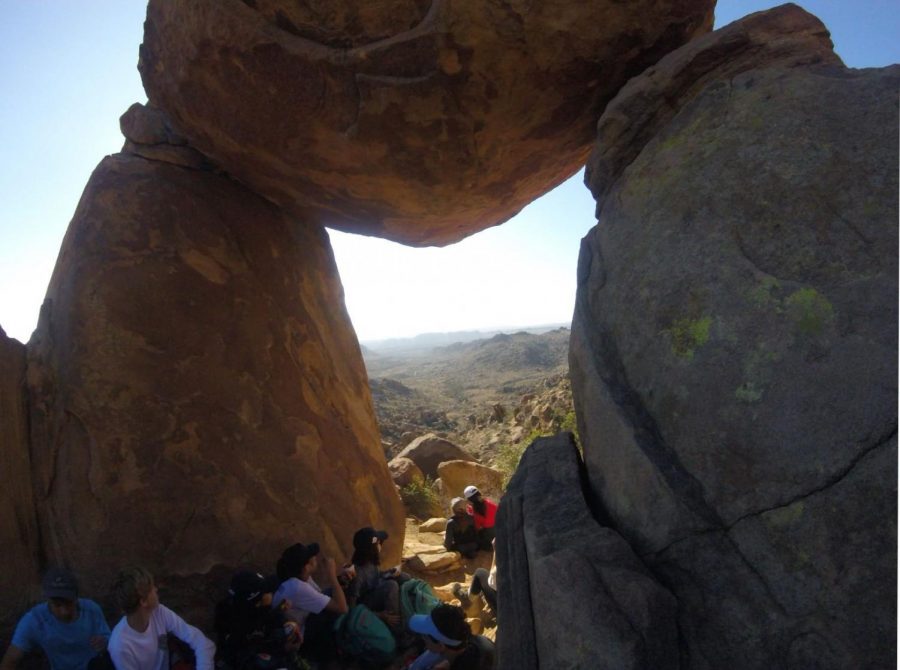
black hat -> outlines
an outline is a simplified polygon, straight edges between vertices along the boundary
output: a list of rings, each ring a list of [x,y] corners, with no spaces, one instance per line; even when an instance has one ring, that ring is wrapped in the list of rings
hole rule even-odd
[[[249,571],[242,571],[237,573],[233,576],[229,590],[229,594],[237,601],[253,604],[260,600],[265,593],[274,593],[278,586],[277,578],[267,578],[260,574]]]
[[[70,572],[62,568],[51,568],[44,576],[42,584],[44,598],[60,598],[68,600],[76,600],[78,588],[75,576]]]
[[[360,529],[353,535],[353,545],[356,550],[363,550],[368,546],[378,541],[383,542],[388,539],[388,533],[383,530],[377,530],[372,527],[365,527]]]
[[[284,569],[292,576],[298,574],[309,561],[313,557],[319,553],[321,547],[316,543],[311,543],[307,545],[297,543],[284,550],[280,562]]]

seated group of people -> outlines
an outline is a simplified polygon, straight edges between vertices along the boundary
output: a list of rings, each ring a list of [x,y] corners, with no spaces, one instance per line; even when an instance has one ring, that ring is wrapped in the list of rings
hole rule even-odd
[[[319,544],[295,544],[285,549],[277,563],[276,576],[268,577],[248,570],[234,574],[226,597],[215,606],[215,643],[160,602],[152,574],[140,566],[123,569],[116,577],[112,596],[124,615],[111,631],[98,604],[79,596],[75,576],[63,569],[50,569],[41,583],[46,601],[34,607],[20,620],[11,643],[0,664],[0,670],[13,670],[27,652],[42,648],[54,670],[187,670],[191,667],[202,670],[224,667],[234,670],[303,670],[310,662],[327,664],[338,656],[333,630],[336,619],[356,604],[365,604],[389,629],[406,650],[407,667],[417,670],[448,668],[489,668],[493,666],[493,644],[471,633],[461,608],[441,604],[429,614],[416,614],[403,621],[400,600],[400,583],[410,578],[397,568],[382,570],[379,563],[383,544],[388,538],[387,532],[368,527],[357,530],[353,539],[354,552],[351,561],[338,571],[334,558],[320,556]],[[323,588],[312,577],[317,570],[324,575]]]

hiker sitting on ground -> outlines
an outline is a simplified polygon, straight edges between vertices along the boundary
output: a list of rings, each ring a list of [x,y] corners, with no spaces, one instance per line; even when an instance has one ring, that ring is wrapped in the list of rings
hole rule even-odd
[[[266,670],[272,668],[290,668],[294,670],[304,666],[295,655],[302,641],[298,624],[286,619],[284,608],[271,608],[273,595],[278,585],[277,578],[264,578],[261,574],[248,571],[242,571],[233,575],[227,597],[216,606],[214,627],[216,631],[219,655],[232,670]]]
[[[32,608],[18,622],[10,645],[0,663],[1,670],[14,670],[26,653],[38,648],[42,649],[50,664],[51,670],[85,670],[89,665],[107,646],[110,630],[99,606],[91,600],[79,598],[77,582],[73,574],[61,568],[53,568],[46,573],[42,582],[43,595],[46,601]]]
[[[479,550],[488,551],[492,549],[492,544],[495,534],[495,521],[498,505],[491,500],[482,496],[479,490],[474,485],[469,485],[464,490],[464,496],[470,504],[478,537]]]
[[[492,561],[490,571],[483,568],[477,568],[473,575],[472,581],[467,591],[464,591],[459,583],[454,583],[452,590],[453,594],[459,599],[465,609],[474,597],[481,594],[494,616],[497,616],[497,578],[496,555],[495,551]],[[496,542],[492,541],[492,548]]]
[[[426,650],[409,666],[408,670],[493,670],[495,662],[495,648],[493,643],[483,636],[472,634],[462,608],[442,603],[428,614],[414,615],[409,622],[409,629],[423,636]]]
[[[380,560],[383,543],[388,537],[387,531],[365,527],[358,530],[353,537],[354,552],[351,560],[355,574],[347,590],[348,605],[364,604],[393,629],[397,629],[401,624],[400,595],[399,581],[403,576],[399,569],[380,570]]]
[[[473,517],[468,513],[466,501],[462,498],[456,497],[451,502],[451,517],[448,521],[445,531],[444,546],[448,551],[456,551],[466,558],[474,558],[478,549],[478,538]]]
[[[300,625],[303,641],[301,650],[305,656],[321,660],[331,658],[335,653],[332,626],[337,616],[348,611],[345,595],[339,583],[334,558],[323,558],[327,587],[324,592],[311,576],[319,566],[318,556],[320,549],[317,543],[305,545],[298,543],[286,548],[277,564],[277,573],[281,583],[273,597],[272,608],[281,607],[283,601],[287,601],[287,617]]]
[[[215,646],[199,629],[186,623],[182,618],[160,603],[157,589],[152,574],[142,567],[128,567],[118,573],[113,588],[113,598],[125,614],[114,628],[110,638],[108,649],[116,670],[170,670],[170,650],[165,641],[170,633],[190,647],[194,654],[196,670],[212,670],[214,664]]]

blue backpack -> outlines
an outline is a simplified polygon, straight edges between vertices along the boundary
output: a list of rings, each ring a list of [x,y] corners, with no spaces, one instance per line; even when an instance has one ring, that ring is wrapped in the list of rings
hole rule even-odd
[[[435,594],[431,586],[423,580],[411,578],[407,580],[401,585],[400,592],[401,611],[404,622],[408,622],[410,617],[415,614],[428,614],[442,602]]]
[[[345,613],[338,617],[334,624],[335,639],[339,652],[344,655],[369,661],[375,663],[385,663],[393,659],[396,651],[396,642],[389,628],[377,615],[364,605],[358,604]]]

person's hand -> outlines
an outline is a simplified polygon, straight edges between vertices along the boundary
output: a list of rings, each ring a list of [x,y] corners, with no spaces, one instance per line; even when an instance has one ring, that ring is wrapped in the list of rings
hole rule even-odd
[[[377,616],[384,622],[388,625],[394,627],[399,626],[401,620],[400,615],[392,613],[385,611],[377,612]]]
[[[99,635],[89,637],[89,644],[92,649],[96,652],[100,652],[104,651],[107,647],[108,643],[108,637]]]
[[[442,661],[433,666],[432,665],[432,670],[450,670],[450,660],[442,660]]]
[[[284,647],[286,651],[296,651],[301,647],[303,640],[303,636],[299,626],[296,622],[289,621],[284,623],[284,630],[286,635],[286,639]]]

